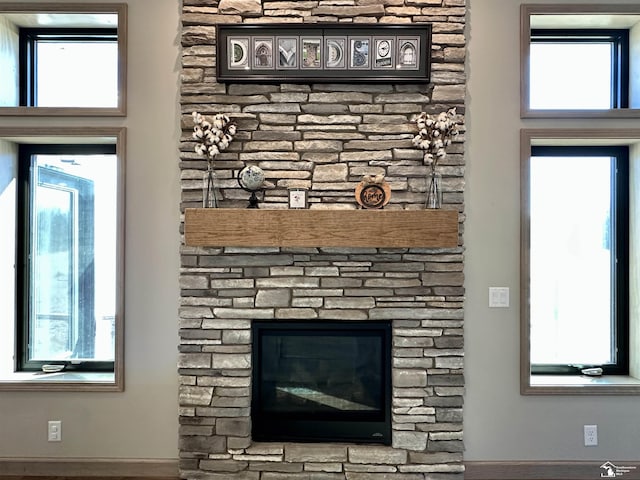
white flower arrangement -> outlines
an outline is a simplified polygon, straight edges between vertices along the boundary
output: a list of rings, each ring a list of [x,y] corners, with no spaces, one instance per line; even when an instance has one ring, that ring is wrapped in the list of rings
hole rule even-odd
[[[195,152],[206,157],[209,164],[217,154],[225,150],[231,143],[236,133],[237,129],[236,125],[227,115],[219,113],[214,116],[211,122],[198,112],[193,112],[192,114],[194,121],[193,138],[198,142],[195,147]]]
[[[442,112],[435,116],[429,115],[423,112],[416,118],[416,123],[418,127],[418,133],[413,139],[413,144],[417,147],[425,150],[424,163],[434,168],[438,161],[446,157],[446,148],[451,145],[452,141],[459,133],[458,127],[459,123],[456,117],[456,108],[454,107],[445,112]]]

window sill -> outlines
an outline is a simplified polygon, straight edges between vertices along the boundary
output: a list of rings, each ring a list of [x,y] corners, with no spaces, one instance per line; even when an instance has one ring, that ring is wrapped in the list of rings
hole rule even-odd
[[[640,118],[640,109],[636,108],[611,109],[593,110],[550,109],[528,109],[524,106],[521,112],[521,118],[557,118],[580,119],[613,119]]]
[[[522,386],[521,394],[526,395],[640,395],[640,379],[629,376],[607,375],[598,377],[555,375],[531,375],[529,378],[529,384]]]
[[[22,116],[40,117],[45,116],[68,117],[73,116],[77,117],[92,116],[117,117],[123,117],[127,115],[124,107],[36,107],[16,106],[14,107],[0,107],[0,116]]]
[[[117,379],[115,374],[111,372],[65,372],[46,374],[38,372],[17,372],[13,373],[4,373],[0,374],[0,391],[111,391],[123,391],[121,379]]]

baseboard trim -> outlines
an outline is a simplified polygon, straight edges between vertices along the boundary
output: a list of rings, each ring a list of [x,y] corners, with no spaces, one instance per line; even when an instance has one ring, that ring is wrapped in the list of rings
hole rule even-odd
[[[640,461],[610,461],[604,460],[602,461],[541,461],[493,462],[471,461],[465,462],[465,480],[593,480],[605,478],[620,480],[640,480]],[[608,472],[602,465],[611,464],[614,474],[611,478],[606,476]]]
[[[149,477],[173,479],[178,479],[178,460],[170,459],[127,459],[93,458],[13,458],[0,458],[0,476],[10,476],[85,477],[134,477],[145,478]]]

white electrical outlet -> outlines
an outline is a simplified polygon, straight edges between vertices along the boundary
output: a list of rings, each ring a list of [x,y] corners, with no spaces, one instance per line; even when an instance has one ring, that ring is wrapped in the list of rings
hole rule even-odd
[[[489,287],[489,307],[494,308],[509,308],[509,287]]]
[[[597,425],[584,425],[584,446],[598,446]]]
[[[55,421],[48,421],[48,442],[59,442],[62,440],[61,435],[61,423],[60,419]]]

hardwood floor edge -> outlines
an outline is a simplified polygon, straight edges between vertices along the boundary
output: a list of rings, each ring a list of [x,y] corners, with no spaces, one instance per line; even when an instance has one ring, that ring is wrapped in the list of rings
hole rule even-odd
[[[465,480],[594,480],[600,478],[612,478],[624,480],[640,480],[640,461],[615,460],[589,461],[471,461],[465,462]],[[612,471],[614,476],[608,476]],[[608,466],[612,470],[606,470]]]
[[[124,477],[149,478],[178,478],[178,459],[131,459],[109,458],[50,458],[38,457],[32,458],[0,457],[0,478],[9,476],[16,477],[35,477],[39,476],[54,477]]]
[[[48,480],[57,480],[78,478],[95,479],[113,479],[117,478],[159,480],[177,480],[179,476],[178,459],[124,459],[90,458],[0,458],[0,479],[13,480],[21,480],[30,477],[44,477]],[[615,460],[598,461],[465,461],[464,480],[593,480],[597,478],[606,478],[607,472],[605,465],[609,464],[615,474],[615,479],[628,480],[640,480],[640,461]]]

